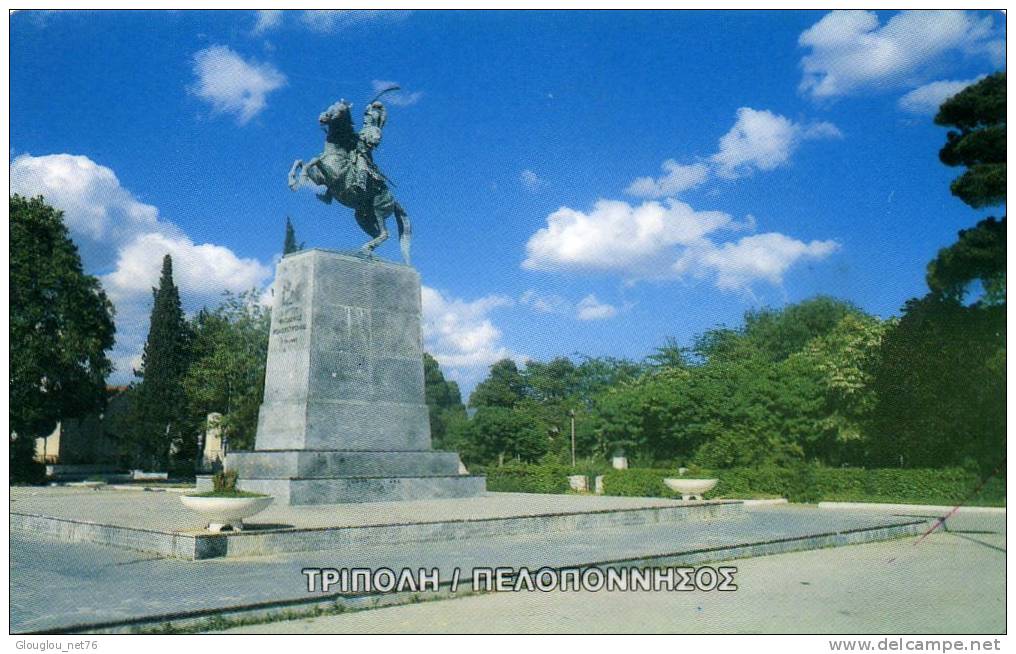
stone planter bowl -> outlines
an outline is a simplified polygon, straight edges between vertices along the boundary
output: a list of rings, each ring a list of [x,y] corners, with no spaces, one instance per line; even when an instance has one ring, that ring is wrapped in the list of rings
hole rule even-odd
[[[230,529],[240,531],[243,527],[243,520],[253,516],[267,508],[272,502],[274,498],[270,496],[242,497],[215,497],[187,495],[183,495],[179,498],[186,507],[201,514],[208,521],[207,530],[218,532]]]
[[[703,494],[713,489],[718,484],[718,479],[698,479],[676,478],[665,478],[664,482],[666,486],[675,492],[681,494],[683,500],[702,499]]]

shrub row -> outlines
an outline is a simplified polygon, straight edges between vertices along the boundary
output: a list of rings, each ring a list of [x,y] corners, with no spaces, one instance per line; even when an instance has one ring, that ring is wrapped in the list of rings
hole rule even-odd
[[[569,471],[568,467],[554,464],[529,464],[511,463],[498,467],[489,467],[484,470],[475,472],[487,475],[487,490],[495,492],[548,493],[566,493],[569,489],[568,477]]]
[[[707,494],[707,498],[753,498],[784,497],[793,502],[841,501],[938,504],[945,505],[963,502],[978,486],[980,479],[976,473],[957,468],[937,469],[847,469],[802,465],[788,468],[737,468],[721,470],[693,470],[688,476],[718,478],[719,482],[714,490]],[[610,472],[604,478],[604,492],[609,495],[673,497],[674,493],[663,484],[664,477],[678,477],[677,471],[657,469],[630,469]],[[968,503],[984,505],[1005,505],[1005,479],[994,478]]]
[[[794,467],[737,468],[718,470],[690,469],[686,476],[719,479],[717,486],[706,498],[764,498],[785,497],[793,502],[844,501],[950,505],[965,501],[981,481],[976,473],[957,468],[933,469],[858,469],[829,468],[804,464]],[[511,463],[500,467],[491,467],[476,472],[487,475],[487,489],[495,492],[564,493],[569,491],[568,474],[589,474],[591,489],[593,471],[554,463],[529,464]],[[604,492],[610,496],[677,497],[663,483],[663,478],[679,476],[676,470],[637,468],[625,470],[611,470],[604,475]],[[1005,479],[996,477],[987,483],[978,495],[967,502],[974,505],[1005,506]]]

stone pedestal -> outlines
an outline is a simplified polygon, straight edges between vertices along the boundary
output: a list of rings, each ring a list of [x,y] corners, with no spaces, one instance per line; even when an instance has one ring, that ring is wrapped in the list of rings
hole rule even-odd
[[[273,494],[281,504],[316,504],[474,496],[485,492],[484,477],[459,474],[458,454],[431,450],[428,409],[425,403],[421,332],[421,292],[418,272],[408,266],[313,248],[284,256],[277,269],[264,394],[254,452],[229,452],[224,467],[238,472],[240,489]]]

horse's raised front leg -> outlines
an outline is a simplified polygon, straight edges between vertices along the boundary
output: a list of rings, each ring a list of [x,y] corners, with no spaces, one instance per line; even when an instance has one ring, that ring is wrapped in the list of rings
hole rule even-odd
[[[302,165],[298,177],[293,178],[295,173],[291,170],[291,188],[299,188],[301,186],[307,184],[312,184],[318,186],[324,186],[327,191],[320,193],[316,193],[317,199],[326,204],[331,204],[334,198],[332,194],[320,165],[320,157],[315,157]],[[296,168],[296,164],[294,164],[294,171]]]

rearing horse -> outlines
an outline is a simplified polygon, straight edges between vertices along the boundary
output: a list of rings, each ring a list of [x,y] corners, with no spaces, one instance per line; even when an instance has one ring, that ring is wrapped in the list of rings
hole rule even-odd
[[[351,117],[351,105],[344,100],[340,100],[319,116],[319,123],[326,132],[324,151],[306,163],[299,159],[294,162],[288,177],[289,187],[295,191],[307,183],[326,187],[325,192],[317,194],[317,198],[328,205],[334,200],[354,209],[356,222],[372,239],[362,246],[361,251],[368,255],[388,238],[386,223],[388,217],[394,214],[398,228],[401,252],[406,265],[410,263],[411,225],[407,214],[389,190],[387,181],[373,165],[369,153],[357,152],[360,137],[354,129]],[[369,166],[366,184],[357,183],[357,157],[367,156]]]

